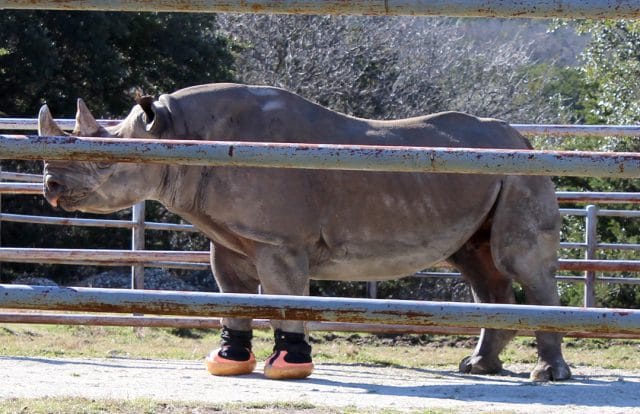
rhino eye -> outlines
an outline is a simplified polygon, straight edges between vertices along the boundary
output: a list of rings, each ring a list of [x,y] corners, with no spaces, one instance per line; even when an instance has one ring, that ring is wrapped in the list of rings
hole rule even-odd
[[[96,165],[98,169],[106,169],[110,167],[111,167],[112,163],[102,162],[97,162]]]

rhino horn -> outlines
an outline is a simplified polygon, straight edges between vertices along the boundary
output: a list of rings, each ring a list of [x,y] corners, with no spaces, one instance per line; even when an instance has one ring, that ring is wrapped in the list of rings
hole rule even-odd
[[[164,107],[157,107],[154,103],[153,97],[149,96],[142,96],[136,99],[138,104],[143,110],[145,114],[145,118],[146,126],[145,124],[146,131],[156,136],[160,135],[166,128],[168,124],[168,115]]]
[[[43,136],[62,136],[66,135],[54,120],[49,109],[47,105],[43,105],[39,111],[38,122],[38,135]]]
[[[74,135],[83,136],[98,136],[103,129],[98,123],[95,119],[86,105],[82,99],[78,99],[77,103],[76,124],[74,130]]]

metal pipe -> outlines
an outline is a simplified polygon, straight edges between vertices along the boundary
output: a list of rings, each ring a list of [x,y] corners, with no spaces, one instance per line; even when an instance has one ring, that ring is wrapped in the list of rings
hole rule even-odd
[[[640,136],[640,126],[632,125],[560,125],[520,124],[511,124],[512,127],[525,136],[554,136],[558,137],[569,136],[610,137],[608,136],[629,137]],[[638,6],[640,9],[640,1]]]
[[[534,306],[386,300],[260,295],[221,294],[194,292],[145,291],[135,290],[7,285],[0,285],[0,308],[101,312],[135,313],[189,316],[260,318],[274,320],[295,320],[418,325],[508,329],[520,329],[554,331],[583,331],[597,333],[615,332],[629,334],[640,334],[640,310],[587,309],[564,307],[546,307]]]
[[[585,202],[590,203],[596,202],[601,203],[633,203],[635,204],[640,203],[640,193],[634,192],[579,192],[557,191],[556,195],[559,202],[567,203],[570,202],[581,203]]]
[[[44,261],[59,264],[72,262],[77,263],[85,261],[105,265],[125,266],[135,263],[142,263],[154,261],[159,262],[172,262],[209,263],[211,254],[207,251],[152,251],[148,250],[142,251],[120,250],[86,249],[51,249],[29,248],[0,248],[0,261],[27,263],[36,263]]]
[[[90,314],[28,313],[16,312],[0,312],[0,323],[52,324],[71,325],[112,326],[155,327],[180,328],[216,329],[221,328],[220,318],[186,317],[147,316],[125,316]],[[379,334],[421,334],[444,335],[461,335],[476,336],[480,332],[478,328],[457,328],[433,326],[371,324],[335,322],[309,322],[305,325],[308,331],[355,332],[361,332]],[[590,338],[639,339],[640,335],[611,333],[592,334],[587,332],[567,332],[565,337]],[[252,321],[252,329],[269,330],[271,326],[268,320],[258,319]],[[535,336],[534,331],[519,331],[519,336]]]
[[[561,137],[566,136],[594,136],[601,137],[618,136],[622,137],[635,136],[640,136],[640,126],[632,125],[575,125],[533,124],[511,124],[512,127],[522,134],[528,136],[540,136],[540,135]],[[0,130],[16,130],[20,131],[37,130],[37,126],[38,120],[34,118],[0,118]],[[72,131],[76,123],[74,119],[63,118],[54,120],[61,129],[68,131]],[[105,127],[117,126],[122,120],[101,119],[96,122]]]
[[[31,194],[33,195],[42,194],[42,184],[28,183],[12,183],[2,182],[0,185],[0,194]]]
[[[32,174],[11,172],[1,171],[0,169],[0,180],[12,181],[41,183],[43,180],[42,174]]]
[[[598,207],[594,205],[588,205],[586,208],[587,213],[585,221],[585,242],[587,246],[585,253],[585,259],[590,260],[595,259],[597,246],[598,242],[597,237]],[[594,270],[586,270],[584,274],[585,279],[584,290],[584,307],[595,307],[595,282],[596,276]]]
[[[483,149],[330,145],[202,141],[121,139],[70,137],[46,137],[19,135],[0,135],[0,159],[20,159],[83,160],[114,162],[144,162],[216,166],[266,167],[411,172],[440,172],[490,174],[555,175],[593,177],[640,178],[640,153],[620,153]]]
[[[134,205],[132,208],[132,243],[131,247],[133,251],[144,251],[145,247],[145,202],[143,201]],[[132,266],[131,271],[131,285],[132,289],[144,289],[144,264],[143,263]]]
[[[43,262],[59,264],[76,264],[85,262],[108,266],[125,266],[153,262],[209,263],[210,257],[208,251],[160,251],[140,250],[136,251],[126,250],[82,249],[57,249],[35,248],[0,248],[0,261],[23,263],[36,263]],[[609,272],[616,271],[625,271],[640,272],[640,261],[634,260],[598,260],[576,259],[559,259],[559,270],[580,271],[584,270]],[[438,263],[433,267],[451,268],[447,263]]]
[[[396,15],[431,16],[525,18],[540,18],[603,19],[640,18],[640,6],[636,0],[564,0],[560,2],[556,0],[520,1],[516,0],[489,1],[483,0],[459,0],[454,2],[438,0],[355,0],[336,1],[304,0],[269,1],[251,0],[183,0],[179,1],[153,0],[136,1],[127,0],[0,0],[0,9],[36,9],[59,10],[109,11],[149,12],[247,13],[337,15],[362,15],[391,16]]]

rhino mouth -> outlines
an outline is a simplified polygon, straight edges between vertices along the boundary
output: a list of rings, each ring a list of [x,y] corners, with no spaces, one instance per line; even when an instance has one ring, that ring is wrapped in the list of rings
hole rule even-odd
[[[89,192],[83,189],[77,188],[70,188],[52,175],[48,174],[45,177],[43,193],[46,200],[54,207],[59,207],[67,211],[75,211],[82,202],[88,196]]]

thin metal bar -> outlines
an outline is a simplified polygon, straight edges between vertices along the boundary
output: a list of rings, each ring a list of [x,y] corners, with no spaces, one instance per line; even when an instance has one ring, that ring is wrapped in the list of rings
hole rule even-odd
[[[520,124],[510,124],[522,134],[528,136],[584,136],[602,137],[613,136],[630,137],[640,136],[640,126],[632,125],[560,125]],[[637,7],[640,7],[640,2],[638,2]]]
[[[627,137],[628,136],[640,136],[640,126],[632,125],[569,125],[537,124],[511,124],[511,126],[523,135],[532,136],[540,136],[540,135],[561,137],[566,136],[596,136],[600,137],[617,136]],[[22,131],[37,130],[39,121],[35,118],[0,118],[0,130],[15,130]],[[72,131],[75,125],[75,120],[67,118],[55,119],[56,124],[62,129],[66,131]],[[122,120],[99,119],[97,122],[104,127],[110,127],[118,125]]]
[[[160,327],[183,328],[216,329],[221,328],[220,318],[186,317],[145,316],[126,316],[86,314],[33,313],[13,312],[0,312],[0,323],[53,324],[74,325],[109,326]],[[479,328],[457,328],[430,326],[369,324],[336,322],[308,322],[305,327],[308,331],[359,332],[382,334],[421,334],[444,335],[463,335],[474,336],[479,334]],[[564,337],[594,338],[637,339],[638,335],[607,333],[593,334],[586,332],[567,332]],[[270,321],[262,319],[252,320],[252,329],[267,330],[271,329]],[[519,336],[535,336],[534,331],[519,331]]]
[[[157,12],[244,13],[295,14],[377,15],[382,16],[402,15],[425,16],[546,18],[603,19],[640,18],[638,2],[631,0],[564,0],[560,3],[556,0],[542,0],[525,2],[516,0],[491,1],[481,0],[459,0],[454,2],[434,0],[347,0],[343,1],[301,0],[271,1],[249,0],[184,0],[178,1],[156,0],[64,0],[0,0],[0,9],[33,9],[102,11]]]
[[[133,263],[158,262],[172,262],[209,263],[211,254],[207,251],[152,251],[148,250],[142,251],[120,250],[86,249],[50,249],[28,248],[0,248],[0,261],[27,263],[40,262],[45,261],[58,264],[71,262],[76,263],[84,261],[105,265],[126,266]]]
[[[572,209],[563,208],[559,209],[561,215],[566,216],[586,216],[586,210],[582,209]]]
[[[640,211],[636,210],[613,210],[601,209],[603,210],[599,210],[598,215],[600,216],[617,217],[636,218],[640,218]]]
[[[24,223],[42,224],[51,225],[63,225],[84,226],[114,228],[120,228],[131,229],[134,225],[131,221],[125,220],[92,219],[72,218],[51,217],[2,213],[0,216],[0,221]]]
[[[640,244],[630,244],[608,243],[599,243],[597,246],[598,249],[617,250],[640,250]]]
[[[99,227],[132,229],[135,225],[130,221],[126,220],[94,219],[72,218],[65,218],[28,215],[2,213],[0,216],[0,221],[38,224],[55,225],[65,225]],[[193,225],[167,223],[145,222],[145,228],[148,230],[171,231],[198,232]]]
[[[256,318],[283,320],[295,320],[418,325],[508,329],[521,329],[554,331],[615,332],[629,334],[640,334],[640,311],[627,309],[621,310],[582,308],[460,303],[337,298],[226,294],[112,289],[0,285],[0,307],[14,309],[30,309],[99,312],[135,313],[189,316]]]
[[[26,194],[33,195],[42,194],[42,184],[30,183],[14,183],[0,182],[0,194]]]
[[[20,173],[12,172],[0,171],[0,180],[11,181],[28,182],[37,183],[41,183],[43,180],[42,174],[34,174]]]
[[[559,175],[572,176],[626,178],[640,178],[640,153],[622,153],[481,149],[331,145],[172,140],[154,140],[66,137],[47,137],[16,135],[0,135],[0,159],[14,159],[87,160],[113,162],[148,162],[192,165],[262,167],[412,172],[441,172],[487,174]]]
[[[132,222],[133,226],[132,231],[132,251],[140,251],[145,249],[145,201],[133,205],[132,210]],[[131,267],[131,285],[132,289],[144,289],[144,264],[138,264]]]
[[[590,260],[595,259],[597,246],[597,231],[598,207],[594,205],[588,205],[586,208],[587,213],[585,225],[585,242],[587,246],[585,253],[585,259]],[[596,276],[594,270],[586,270],[584,276],[585,276],[584,295],[584,307],[595,307],[595,282]]]
[[[563,203],[570,202],[586,202],[591,203],[595,202],[602,203],[620,203],[624,204],[631,203],[640,203],[640,193],[634,192],[575,192],[557,191],[556,194],[558,201]]]

